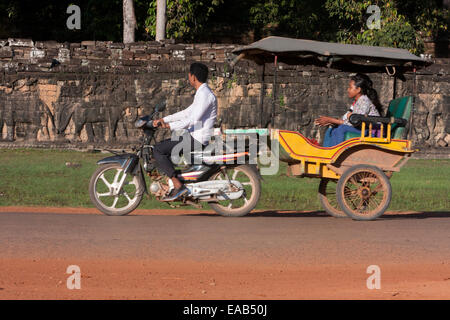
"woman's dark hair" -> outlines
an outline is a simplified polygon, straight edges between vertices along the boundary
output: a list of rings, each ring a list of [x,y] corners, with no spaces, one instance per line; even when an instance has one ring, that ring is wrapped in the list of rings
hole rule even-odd
[[[366,75],[361,73],[358,73],[350,78],[355,82],[355,87],[359,87],[361,89],[361,93],[368,96],[368,97],[372,102],[373,103],[380,114],[381,116],[383,113],[383,107],[380,102],[378,96],[377,91],[372,87],[373,83],[371,79]]]
[[[208,67],[201,63],[195,62],[190,65],[190,74],[195,76],[199,82],[204,83],[207,81],[208,73]]]

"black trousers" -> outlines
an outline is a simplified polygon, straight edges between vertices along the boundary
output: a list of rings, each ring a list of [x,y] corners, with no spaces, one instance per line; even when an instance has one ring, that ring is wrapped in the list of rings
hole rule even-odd
[[[181,136],[178,137],[178,140],[174,140],[168,139],[160,142],[153,147],[153,156],[156,161],[157,167],[170,178],[175,177],[175,171],[174,166],[172,162],[171,157],[173,149],[177,146],[179,153],[175,156],[180,156],[180,153],[183,153],[183,150],[187,150],[191,152],[198,148],[200,149],[196,151],[202,151],[203,145],[199,142],[194,139],[188,131]],[[184,156],[188,162],[193,160],[191,155],[184,154]]]

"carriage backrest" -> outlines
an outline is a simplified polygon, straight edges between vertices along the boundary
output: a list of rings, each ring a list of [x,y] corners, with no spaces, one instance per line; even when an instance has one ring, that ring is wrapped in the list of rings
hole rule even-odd
[[[390,102],[386,116],[387,117],[402,118],[408,121],[410,117],[413,101],[413,96],[405,96],[393,100]],[[404,132],[406,128],[402,126],[397,126],[399,125],[395,123],[391,125],[391,137],[395,139],[402,139],[404,136]]]

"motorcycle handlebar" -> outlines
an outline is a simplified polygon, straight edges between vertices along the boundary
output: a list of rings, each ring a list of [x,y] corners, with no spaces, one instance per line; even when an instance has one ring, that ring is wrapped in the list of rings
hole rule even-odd
[[[147,129],[156,129],[155,125],[154,127],[153,124],[153,118],[154,114],[150,115],[148,115],[140,118],[135,122],[135,126],[136,128]],[[158,125],[159,128],[160,124],[160,122]]]
[[[160,122],[158,124],[156,127],[153,125],[153,120],[149,120],[146,124],[146,128],[151,129],[155,129],[162,126]]]

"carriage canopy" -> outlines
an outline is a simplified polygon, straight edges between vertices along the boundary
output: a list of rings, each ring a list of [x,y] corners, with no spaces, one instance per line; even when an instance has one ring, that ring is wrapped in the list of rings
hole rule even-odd
[[[427,61],[411,53],[405,49],[386,47],[333,43],[302,39],[298,39],[274,36],[270,36],[262,39],[249,45],[235,49],[233,53],[239,55],[243,58],[250,59],[260,63],[270,59],[269,57],[275,55],[283,56],[284,55],[297,58],[304,58],[315,57],[323,61],[338,61],[343,60],[357,64],[372,65],[390,65],[394,66],[411,65],[425,65]],[[265,56],[269,59],[264,59]]]

